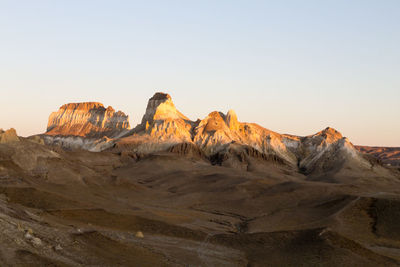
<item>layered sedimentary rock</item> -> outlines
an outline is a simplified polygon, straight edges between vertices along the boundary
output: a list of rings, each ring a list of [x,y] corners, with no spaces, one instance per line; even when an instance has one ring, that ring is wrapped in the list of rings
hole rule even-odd
[[[201,154],[218,164],[224,161],[246,161],[245,158],[252,157],[271,160],[298,168],[307,174],[322,168],[332,168],[338,162],[354,156],[358,161],[363,161],[359,154],[347,138],[343,137],[339,132],[329,127],[324,130],[313,135],[303,137],[276,133],[253,123],[243,123],[239,121],[235,112],[231,110],[225,113],[214,111],[202,120],[192,121],[177,110],[169,94],[157,93],[148,101],[146,112],[141,122],[130,135],[115,141],[117,150],[132,150],[137,153],[143,154],[161,151],[167,151],[197,155]],[[333,165],[332,159],[335,161]]]
[[[176,144],[192,142],[192,134],[193,122],[177,110],[169,94],[162,93],[157,93],[149,99],[145,114],[144,115],[140,124],[133,130],[131,135],[116,142],[118,147],[126,147],[140,153],[149,153],[158,151],[167,150],[172,146]]]
[[[188,121],[189,119],[177,110],[169,94],[159,92],[149,99],[147,107],[141,123],[142,125],[151,124],[156,121],[171,120],[177,119],[178,120],[183,120]]]
[[[116,141],[117,148],[126,149],[131,149],[139,153],[149,153],[158,151],[167,150],[174,145],[184,143],[197,145],[207,157],[227,149],[228,145],[232,143],[253,147],[264,154],[273,154],[285,159],[286,162],[294,165],[298,164],[296,156],[292,150],[298,146],[299,138],[279,134],[264,128],[256,124],[246,123],[240,123],[235,112],[231,110],[226,114],[216,111],[209,114],[204,120],[192,121],[177,110],[170,96],[164,93],[156,93],[153,97],[149,99],[145,114],[140,124],[133,130],[131,135],[127,136]]]
[[[72,103],[64,105],[56,112],[52,113],[49,118],[46,135],[57,136],[70,136],[93,137],[114,136],[125,130],[129,129],[129,117],[120,111],[117,112],[110,106],[106,108],[101,103],[93,102],[84,102],[82,103]]]
[[[240,124],[239,124],[237,116],[234,110],[229,110],[226,116],[226,120],[227,126],[228,126],[230,130],[234,130],[235,131],[239,130]]]
[[[136,133],[143,131],[152,137],[157,139],[160,141],[170,140],[171,139],[180,142],[191,141],[191,132],[192,124],[189,119],[177,110],[170,96],[170,95],[162,93],[156,93],[153,97],[149,99],[147,107],[141,123],[136,129]]]
[[[6,143],[15,142],[19,141],[19,137],[18,137],[15,129],[11,128],[10,129],[5,131],[1,129],[0,130],[0,143]]]
[[[247,164],[250,158],[257,158],[277,162],[300,169],[303,173],[316,172],[320,170],[332,169],[338,166],[338,162],[343,162],[351,158],[367,166],[368,164],[350,142],[337,131],[329,127],[324,130],[313,135],[303,137],[277,133],[253,123],[247,123],[239,122],[238,117],[232,109],[225,114],[217,111],[212,112],[202,120],[192,121],[180,112],[175,106],[170,95],[163,93],[156,93],[149,101],[144,115],[140,124],[128,132],[129,125],[128,116],[121,112],[116,112],[111,107],[105,108],[102,104],[93,102],[69,104],[62,106],[59,111],[51,114],[46,135],[46,143],[55,144],[70,148],[82,148],[94,151],[100,151],[111,148],[115,151],[129,151],[138,155],[148,154],[163,151],[201,156],[210,159],[213,163],[220,164],[225,161],[234,165]]]
[[[307,173],[314,172],[318,169],[320,171],[328,170],[333,168],[333,165],[338,166],[338,163],[342,163],[351,158],[360,161],[362,160],[358,152],[347,138],[342,136],[342,134],[333,128],[327,127],[327,128],[313,135],[308,136],[301,139],[301,144],[299,148],[299,168]]]
[[[242,123],[238,122],[237,117],[234,111],[230,110],[226,115],[220,112],[212,112],[198,124],[194,131],[194,142],[205,150],[206,154],[212,154],[218,152],[225,145],[232,143],[232,142],[253,147],[262,153],[279,155],[287,161],[293,164],[296,164],[296,158],[292,151],[288,148],[296,147],[298,146],[299,138],[279,134],[252,123]]]
[[[46,144],[60,146],[69,149],[84,149],[94,151],[100,151],[105,149],[112,145],[109,138],[116,138],[128,132],[129,130],[129,117],[120,111],[116,111],[110,106],[106,108],[101,103],[93,102],[84,102],[82,103],[73,103],[62,105],[57,112],[51,113],[49,119],[46,133],[41,136]]]
[[[395,167],[395,166],[400,167],[400,147],[382,147],[360,146],[356,146],[357,150],[361,152],[371,156],[375,158],[384,164]]]

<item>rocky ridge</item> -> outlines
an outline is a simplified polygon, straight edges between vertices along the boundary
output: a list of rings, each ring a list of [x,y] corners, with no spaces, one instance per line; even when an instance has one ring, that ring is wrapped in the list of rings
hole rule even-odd
[[[185,116],[177,110],[170,96],[170,95],[162,93],[156,93],[153,97],[149,99],[147,107],[141,123],[134,129],[134,133],[138,133],[147,134],[158,141],[165,141],[169,140],[179,142],[186,142],[191,140],[191,130],[193,123]]]
[[[10,128],[10,129],[5,131],[2,129],[0,129],[0,144],[8,143],[11,142],[15,142],[19,141],[19,137],[18,137],[15,129],[14,128]]]
[[[165,151],[188,154],[201,155],[209,159],[216,164],[230,161],[233,165],[248,164],[248,159],[256,157],[265,160],[272,160],[300,170],[305,173],[324,171],[338,165],[342,165],[346,160],[351,159],[367,167],[369,163],[362,156],[354,147],[349,140],[334,129],[329,127],[313,135],[303,137],[294,135],[280,134],[253,123],[239,122],[238,117],[232,109],[225,114],[217,111],[212,112],[202,120],[192,121],[180,112],[175,106],[170,95],[159,92],[149,99],[145,113],[140,124],[128,132],[129,124],[127,120],[128,116],[121,112],[116,112],[110,107],[105,109],[102,104],[93,102],[87,103],[68,104],[61,107],[59,111],[50,115],[48,129],[44,137],[52,140],[46,139],[46,143],[56,144],[69,148],[81,148],[93,151],[111,150],[115,152],[122,152],[126,151],[139,155],[155,153]]]
[[[109,138],[115,138],[129,131],[129,117],[121,111],[116,111],[110,106],[106,108],[101,103],[95,102],[85,102],[81,103],[71,103],[61,106],[57,112],[53,112],[49,117],[46,133],[42,137],[45,143],[49,145],[55,145],[70,149],[77,149],[81,148],[87,150],[96,151],[100,151],[104,149],[103,145],[108,143]]]
[[[115,136],[122,131],[129,129],[129,117],[120,111],[116,111],[110,106],[106,108],[101,103],[93,102],[84,102],[82,103],[71,103],[61,106],[57,112],[54,112],[50,115],[47,128],[46,135],[55,136],[77,136],[93,138],[93,137],[97,138],[105,136],[110,137]]]
[[[239,121],[235,112],[231,110],[225,114],[217,111],[212,112],[202,120],[192,121],[177,110],[169,94],[157,93],[149,100],[146,111],[141,123],[132,131],[124,137],[114,140],[112,151],[130,151],[140,154],[147,154],[162,151],[174,151],[178,153],[183,153],[199,155],[198,149],[205,156],[217,164],[229,161],[231,165],[237,165],[236,161],[246,162],[249,157],[276,161],[299,169],[306,173],[315,172],[319,170],[324,171],[351,158],[362,165],[369,166],[368,163],[354,147],[349,140],[334,129],[329,127],[313,135],[303,137],[277,133],[262,127],[254,123],[244,123]]]

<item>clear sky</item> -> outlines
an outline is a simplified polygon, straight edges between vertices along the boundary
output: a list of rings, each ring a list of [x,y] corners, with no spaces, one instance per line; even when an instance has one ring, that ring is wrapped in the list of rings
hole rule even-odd
[[[235,109],[240,121],[254,122],[275,131],[300,135],[312,134],[328,126],[338,129],[355,144],[372,145],[400,146],[400,1],[394,0],[259,1],[245,0],[160,1],[86,0],[0,0],[0,128],[14,127],[23,136],[45,132],[49,114],[64,103],[83,101],[98,101],[129,114],[132,127],[136,125],[144,113],[147,101],[157,90],[170,93],[178,109],[192,119],[203,118],[213,110],[224,111]]]

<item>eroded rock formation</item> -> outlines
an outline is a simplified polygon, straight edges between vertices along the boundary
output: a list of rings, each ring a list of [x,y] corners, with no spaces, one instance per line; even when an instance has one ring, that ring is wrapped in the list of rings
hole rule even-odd
[[[11,128],[10,129],[5,131],[1,129],[0,130],[0,143],[6,143],[19,141],[19,137],[18,137],[15,129]]]
[[[224,161],[239,158],[239,162],[244,162],[247,157],[263,159],[298,167],[305,172],[311,172],[321,168],[331,168],[331,159],[335,159],[335,164],[348,157],[355,158],[361,162],[362,158],[347,138],[343,137],[339,132],[329,127],[324,130],[313,135],[303,137],[276,133],[253,123],[240,123],[236,114],[232,109],[225,114],[217,111],[211,112],[204,120],[192,121],[177,110],[170,96],[164,93],[156,93],[149,101],[141,123],[134,130],[132,134],[115,141],[117,150],[131,150],[137,153],[151,153],[159,151],[179,151],[188,154],[187,147],[197,146],[204,156],[214,160],[218,164]],[[183,150],[181,144],[185,144]],[[246,147],[245,151],[240,147]]]
[[[239,122],[238,117],[232,109],[225,114],[217,111],[212,112],[202,120],[192,121],[187,117],[177,110],[170,95],[159,92],[149,99],[145,113],[140,124],[132,130],[128,131],[129,125],[128,116],[121,112],[116,112],[111,107],[105,108],[102,104],[93,102],[69,104],[62,106],[59,111],[51,114],[46,135],[51,137],[50,143],[70,148],[82,148],[94,151],[100,151],[111,148],[115,151],[128,151],[140,155],[166,151],[189,155],[193,154],[212,159],[219,165],[228,160],[231,165],[246,164],[250,162],[247,158],[254,158],[276,162],[297,168],[306,174],[320,170],[332,169],[349,158],[353,158],[361,164],[368,165],[347,138],[343,137],[339,132],[332,128],[328,128],[313,135],[303,137],[276,133],[253,123]]]
[[[56,112],[52,113],[49,118],[46,135],[55,136],[66,136],[95,137],[101,138],[101,137],[105,136],[109,137],[117,135],[123,131],[129,129],[129,123],[128,116],[120,111],[116,111],[110,106],[106,108],[101,103],[93,102],[84,102],[82,103],[72,103],[64,105]]]

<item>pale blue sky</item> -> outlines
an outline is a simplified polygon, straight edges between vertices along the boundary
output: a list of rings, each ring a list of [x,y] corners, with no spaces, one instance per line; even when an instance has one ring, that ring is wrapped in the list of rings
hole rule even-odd
[[[355,144],[400,146],[400,1],[339,0],[333,1],[217,1],[133,1],[111,0],[107,1],[71,0],[0,0],[0,128],[15,127],[22,136],[44,132],[50,112],[55,111],[64,103],[80,101],[98,101],[130,114],[132,127],[136,125],[144,113],[148,98],[156,91],[164,91],[171,94],[178,109],[193,120],[204,117],[213,110],[226,111],[233,108],[241,121],[255,122],[269,129],[284,133],[308,135],[330,126],[338,129]]]

